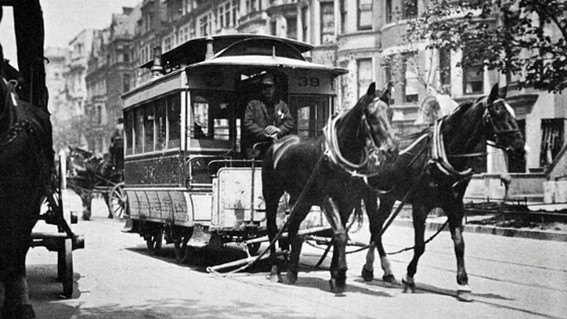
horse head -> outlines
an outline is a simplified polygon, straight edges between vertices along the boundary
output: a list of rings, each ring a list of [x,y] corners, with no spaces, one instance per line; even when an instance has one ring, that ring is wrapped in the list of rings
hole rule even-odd
[[[507,88],[499,89],[498,84],[493,86],[489,96],[481,100],[485,104],[485,109],[483,117],[485,121],[486,128],[486,139],[494,143],[494,146],[502,149],[512,156],[523,157],[525,154],[525,141],[519,129],[514,111],[510,105],[505,100]]]
[[[389,161],[393,160],[397,156],[398,150],[398,143],[394,136],[391,121],[393,116],[393,112],[389,105],[391,90],[391,84],[389,84],[381,91],[376,90],[375,84],[373,82],[369,87],[365,96],[362,97],[357,104],[363,107],[362,121],[364,125],[363,130],[366,131],[367,143],[374,151],[375,163],[377,165],[382,162],[381,159]]]

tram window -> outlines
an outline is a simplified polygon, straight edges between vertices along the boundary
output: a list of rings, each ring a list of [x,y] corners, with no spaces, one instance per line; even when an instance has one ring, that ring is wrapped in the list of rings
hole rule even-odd
[[[132,111],[127,111],[125,115],[126,121],[125,132],[126,138],[125,142],[126,154],[129,155],[133,154],[133,138],[134,116],[134,112]]]
[[[181,138],[180,129],[180,114],[181,110],[180,105],[180,94],[175,95],[171,96],[167,99],[167,112],[169,135],[168,144],[168,148],[173,148],[180,147],[180,136]]]
[[[135,110],[134,136],[135,134],[135,154],[139,154],[143,152],[143,133],[144,115],[143,108],[139,108]]]
[[[144,109],[144,152],[150,152],[154,150],[154,107],[153,103],[145,106]]]
[[[291,111],[297,120],[297,133],[299,136],[312,137],[319,136],[327,122],[329,115],[330,108],[328,96],[295,95],[290,97],[290,105]]]
[[[166,139],[167,135],[166,134],[167,130],[166,117],[166,104],[165,100],[161,99],[156,102],[155,111],[155,127],[156,137],[155,146],[155,150],[162,150],[166,148]]]
[[[231,136],[229,110],[229,102],[233,97],[230,93],[215,91],[193,91],[191,95],[191,114],[190,131],[191,137],[198,140],[202,140],[206,139],[218,141],[231,141]]]
[[[208,103],[203,99],[199,97],[196,97],[192,109],[192,114],[193,122],[191,126],[191,133],[193,138],[201,139],[208,137]]]

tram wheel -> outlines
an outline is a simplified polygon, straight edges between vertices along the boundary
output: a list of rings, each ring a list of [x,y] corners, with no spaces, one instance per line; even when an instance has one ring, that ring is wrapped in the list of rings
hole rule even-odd
[[[111,190],[109,204],[111,213],[115,218],[120,220],[124,219],[128,217],[127,208],[126,210],[127,200],[127,196],[124,190],[124,182],[115,185]]]
[[[73,251],[72,246],[72,239],[63,239],[61,246],[58,251],[58,281],[62,282],[63,286],[63,294],[66,298],[70,298],[72,296],[74,283],[73,280],[73,260],[72,255]]]

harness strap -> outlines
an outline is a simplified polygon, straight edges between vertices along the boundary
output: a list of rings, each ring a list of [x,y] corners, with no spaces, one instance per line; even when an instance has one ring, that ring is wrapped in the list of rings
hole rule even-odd
[[[366,166],[368,162],[368,156],[367,152],[364,152],[364,157],[363,161],[359,164],[352,163],[343,157],[340,151],[338,143],[337,134],[335,126],[338,121],[342,116],[334,118],[335,119],[330,118],[328,123],[323,130],[323,134],[326,142],[325,154],[330,160],[334,164],[342,168],[346,171],[352,174],[357,170],[362,168]]]

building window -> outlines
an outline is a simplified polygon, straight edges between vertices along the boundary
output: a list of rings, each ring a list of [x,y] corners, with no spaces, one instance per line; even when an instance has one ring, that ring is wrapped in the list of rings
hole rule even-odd
[[[96,124],[98,125],[102,125],[102,105],[101,107],[100,105],[96,107]]]
[[[358,24],[357,26],[358,30],[371,30],[372,28],[372,0],[358,0],[357,14],[357,18]]]
[[[308,41],[308,28],[310,24],[310,22],[308,19],[308,10],[307,6],[305,6],[301,8],[301,12],[302,32],[302,41]]]
[[[239,15],[239,7],[240,1],[238,0],[233,0],[232,3],[232,26],[236,26],[238,21]]]
[[[450,89],[451,83],[451,55],[450,50],[444,49],[439,49],[439,78],[441,87],[444,92]]]
[[[130,74],[125,73],[124,75],[123,73],[123,92],[128,92],[130,89]]]
[[[334,42],[334,9],[333,2],[320,2],[321,16],[321,44],[330,44]]]
[[[392,68],[390,65],[386,64],[385,64],[381,66],[384,72],[385,85],[390,83],[392,84],[394,83],[392,73]],[[394,96],[395,95],[391,94],[389,103],[390,105],[394,105],[395,103]]]
[[[542,135],[541,147],[540,156],[540,167],[545,168],[552,164],[554,160],[561,150],[564,144],[565,128],[565,118],[556,118],[554,119],[542,119],[541,125]]]
[[[340,34],[348,33],[347,32],[347,20],[346,22],[347,17],[346,0],[341,0],[339,1],[340,9],[340,20],[341,18],[340,25]]]
[[[372,58],[365,58],[363,59],[357,59],[357,75],[358,91],[358,95],[357,99],[360,99],[366,92],[369,86],[373,82],[373,78]]]
[[[403,3],[402,19],[410,19],[415,18],[417,17],[418,5],[417,0],[404,0]]]
[[[392,1],[393,0],[385,0],[385,19],[386,23],[391,23],[393,20]]]
[[[199,26],[200,36],[206,36],[210,34],[209,19],[208,15],[204,15],[199,21]]]
[[[463,66],[463,74],[464,94],[481,94],[485,91],[483,89],[484,87],[484,80],[483,82],[484,75],[484,71],[482,66],[476,65]]]
[[[294,17],[288,17],[287,20],[287,38],[293,39],[297,40],[297,19],[294,15]]]
[[[403,69],[404,67],[404,79],[403,83],[404,87],[403,91],[405,103],[418,103],[418,89],[421,84],[419,80],[418,68],[416,58],[416,56],[412,54],[413,55],[406,55],[404,58]]]
[[[260,9],[258,6],[260,0],[246,0],[245,4],[246,6],[246,14],[253,13],[251,12],[259,11]]]
[[[270,21],[270,35],[274,35],[275,37],[277,30],[277,24],[275,20],[271,20],[273,21]]]

